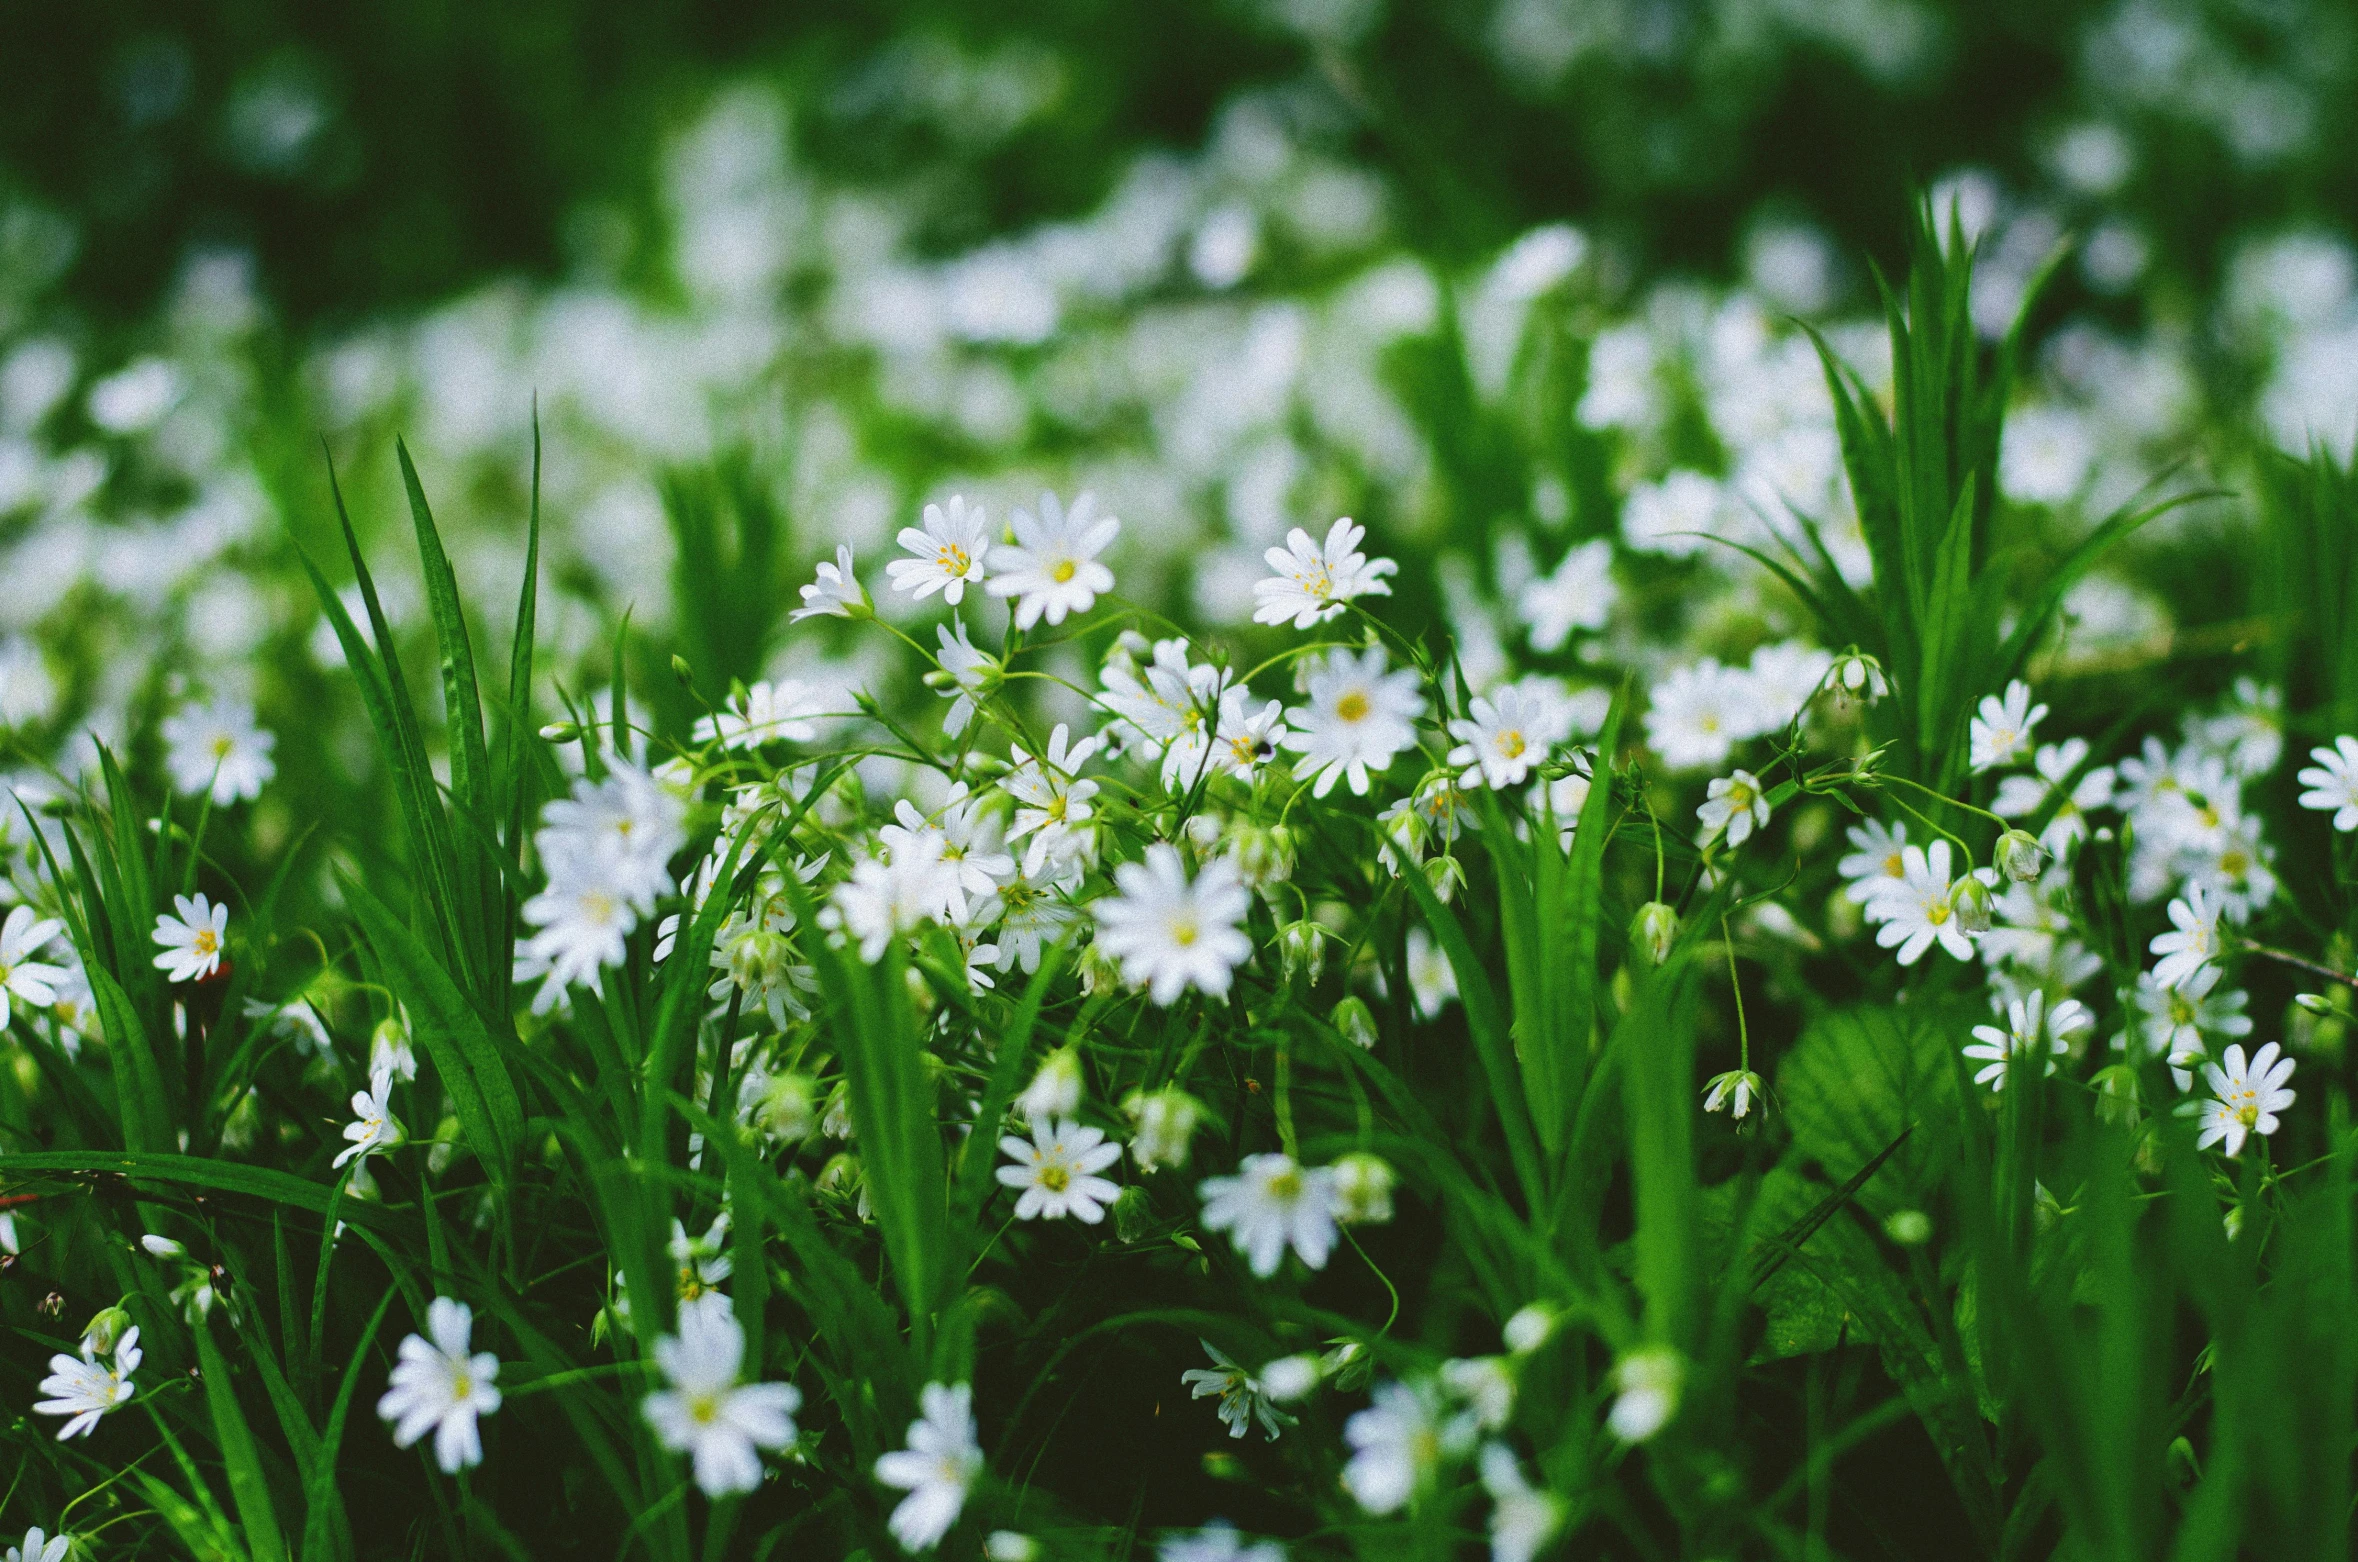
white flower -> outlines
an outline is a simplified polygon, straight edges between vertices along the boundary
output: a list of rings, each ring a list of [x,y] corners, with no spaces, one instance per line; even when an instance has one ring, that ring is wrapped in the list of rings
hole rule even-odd
[[[2310,751],[2314,766],[2302,768],[2296,779],[2308,789],[2298,799],[2303,807],[2333,814],[2333,827],[2340,832],[2358,831],[2358,736],[2338,736],[2332,749],[2321,746]]]
[[[1935,840],[1928,850],[1911,845],[1903,848],[1903,874],[1897,882],[1881,886],[1865,907],[1869,918],[1880,922],[1876,941],[1883,947],[1897,949],[1901,965],[1912,965],[1936,942],[1955,959],[1971,960],[1975,954],[1972,938],[1961,924],[1956,905],[1957,883],[1950,881],[1951,849],[1948,840]]]
[[[819,728],[811,718],[821,713],[822,704],[807,685],[791,680],[757,682],[730,700],[722,710],[698,719],[693,734],[698,742],[718,741],[729,750],[753,750],[774,742],[810,742],[818,736]]]
[[[1089,737],[1072,744],[1068,727],[1060,722],[1052,731],[1044,754],[1035,757],[1016,745],[1011,751],[1015,766],[1000,783],[1018,803],[1008,842],[1031,836],[1023,862],[1023,873],[1037,876],[1052,859],[1063,859],[1085,848],[1094,828],[1087,825],[1094,815],[1092,800],[1100,788],[1097,781],[1078,779],[1078,770],[1098,751],[1098,738]]]
[[[1285,1154],[1266,1153],[1246,1157],[1236,1176],[1208,1178],[1202,1183],[1203,1223],[1208,1230],[1227,1230],[1257,1276],[1265,1278],[1274,1273],[1288,1245],[1312,1269],[1323,1268],[1336,1241],[1335,1193],[1330,1169],[1302,1167]]]
[[[1698,808],[1698,817],[1709,837],[1724,830],[1730,847],[1740,846],[1758,828],[1765,827],[1772,814],[1766,793],[1755,776],[1739,767],[1730,776],[1711,780],[1706,802]]]
[[[1970,768],[1974,773],[2017,762],[2030,747],[2032,731],[2049,710],[2045,704],[2032,706],[2029,686],[2018,679],[2009,683],[2003,697],[1985,696],[1969,726]]]
[[[1835,668],[1835,659],[1827,652],[1796,640],[1763,644],[1755,650],[1746,670],[1759,705],[1754,724],[1759,732],[1781,731],[1801,716]]]
[[[1036,1124],[1075,1117],[1085,1094],[1085,1081],[1078,1052],[1068,1044],[1051,1052],[1014,1104],[1016,1110],[1026,1121]]]
[[[955,785],[944,803],[938,823],[929,822],[907,799],[895,802],[895,823],[881,827],[878,839],[896,861],[904,852],[941,863],[937,887],[942,900],[940,915],[954,924],[968,925],[972,912],[969,900],[982,901],[993,895],[1003,881],[1015,875],[1014,857],[1001,850],[995,821],[980,812],[963,781]]]
[[[1370,772],[1383,770],[1399,752],[1415,744],[1414,722],[1425,709],[1417,674],[1410,669],[1387,673],[1388,660],[1379,646],[1358,654],[1336,648],[1310,669],[1307,682],[1308,705],[1286,711],[1293,730],[1286,734],[1286,746],[1305,754],[1315,797],[1325,798],[1338,779],[1347,777],[1354,795],[1368,795]]]
[[[1611,576],[1612,548],[1609,540],[1601,538],[1571,548],[1552,575],[1536,578],[1524,586],[1516,598],[1517,611],[1528,630],[1532,647],[1545,654],[1560,650],[1575,629],[1594,631],[1605,627],[1618,592]]]
[[[38,919],[31,906],[19,905],[10,910],[4,924],[0,924],[0,1030],[8,1024],[12,997],[35,1010],[47,1009],[57,1001],[56,985],[67,975],[62,968],[33,960],[63,929],[55,919]]]
[[[1286,1554],[1282,1545],[1275,1541],[1245,1542],[1232,1525],[1223,1520],[1217,1520],[1192,1534],[1173,1534],[1166,1537],[1157,1548],[1157,1562],[1285,1562]]]
[[[1182,1384],[1188,1386],[1194,1399],[1218,1397],[1218,1419],[1228,1427],[1231,1439],[1243,1439],[1257,1419],[1268,1441],[1276,1440],[1284,1428],[1295,1424],[1295,1418],[1277,1410],[1260,1380],[1207,1341],[1198,1341],[1215,1365],[1213,1369],[1195,1368],[1181,1373]]]
[[[714,1309],[688,1309],[678,1316],[679,1334],[658,1337],[652,1354],[670,1387],[645,1396],[641,1411],[665,1448],[690,1453],[696,1483],[709,1497],[751,1491],[762,1481],[758,1448],[785,1448],[797,1436],[792,1414],[801,1406],[801,1393],[789,1383],[738,1384],[744,1353],[744,1332],[734,1317]]]
[[[224,698],[184,707],[162,723],[167,765],[177,791],[187,795],[209,793],[213,806],[226,807],[240,800],[254,798],[275,774],[275,735],[256,726],[253,707],[239,700]]]
[[[1522,784],[1534,764],[1544,761],[1552,747],[1569,735],[1569,712],[1563,700],[1541,689],[1515,683],[1499,689],[1493,698],[1475,697],[1469,705],[1469,717],[1450,720],[1449,732],[1463,741],[1446,756],[1450,766],[1467,766],[1460,778],[1464,786],[1501,789]]]
[[[989,558],[993,574],[986,587],[993,596],[1018,598],[1013,614],[1017,628],[1028,630],[1044,618],[1051,626],[1061,624],[1069,613],[1090,611],[1098,594],[1113,590],[1114,575],[1097,557],[1118,535],[1120,523],[1114,516],[1096,520],[1094,495],[1081,493],[1068,515],[1054,494],[1043,493],[1038,518],[1020,509],[1011,517],[1016,543],[996,545]]]
[[[908,526],[898,534],[898,544],[913,557],[889,562],[886,568],[892,587],[921,599],[939,590],[947,604],[958,605],[968,584],[981,584],[985,577],[985,562],[991,538],[983,506],[968,507],[963,495],[955,495],[944,505],[927,504],[923,513],[923,529]]]
[[[224,953],[228,907],[211,903],[201,892],[193,897],[175,896],[176,915],[160,913],[152,937],[161,950],[153,962],[172,982],[181,983],[206,979],[217,971]]]
[[[890,940],[942,915],[954,886],[954,875],[941,858],[942,840],[936,832],[906,839],[889,860],[872,857],[854,863],[851,877],[837,886],[828,906],[819,914],[823,925],[837,928],[858,942],[862,960],[873,965]]]
[[[2216,991],[2224,973],[2218,965],[2206,966],[2179,987],[2166,987],[2155,981],[2151,972],[2140,972],[2134,998],[2141,1015],[2140,1033],[2145,1055],[2169,1059],[2181,1090],[2191,1087],[2190,1067],[2206,1055],[2205,1036],[2211,1034],[2238,1038],[2250,1034],[2254,1023],[2245,1011],[2249,997],[2239,989]]]
[[[686,843],[685,804],[646,769],[612,758],[602,781],[576,780],[569,796],[546,803],[534,844],[554,886],[560,879],[577,886],[597,884],[622,899],[638,916],[651,913],[655,901],[675,887],[668,865]]]
[[[980,701],[988,696],[1000,682],[1001,662],[973,646],[961,619],[950,626],[937,626],[938,671],[926,676],[942,696],[954,701],[944,720],[944,735],[954,739],[971,723]]]
[[[1191,664],[1186,640],[1174,638],[1155,643],[1152,661],[1142,668],[1119,648],[1103,673],[1104,704],[1118,719],[1116,734],[1127,728],[1162,755],[1161,780],[1167,790],[1184,791],[1200,779],[1211,748],[1212,730],[1224,692],[1225,674],[1215,664]]]
[[[49,1537],[38,1526],[27,1529],[22,1547],[9,1547],[5,1554],[5,1562],[68,1562],[73,1541],[64,1533]]]
[[[573,985],[595,985],[600,968],[620,965],[625,957],[625,939],[637,924],[637,914],[627,898],[594,869],[571,868],[553,874],[548,887],[525,902],[521,910],[522,920],[537,930],[519,943],[520,965],[547,979],[535,1011],[542,1012]]]
[[[2035,989],[2007,1006],[2008,1026],[1978,1025],[1971,1032],[1980,1044],[1965,1046],[1963,1055],[1984,1065],[1974,1075],[1975,1082],[2001,1092],[2014,1058],[2036,1059],[2042,1073],[2052,1071],[2052,1058],[2069,1052],[2071,1038],[2093,1026],[2093,1015],[2075,999],[2063,999],[2048,1013],[2044,991]]]
[[[1618,1438],[1631,1443],[1647,1441],[1665,1426],[1677,1410],[1685,1369],[1677,1353],[1665,1347],[1644,1347],[1622,1356],[1613,1373],[1617,1398],[1607,1418],[1608,1427]]]
[[[472,1310],[464,1303],[438,1295],[428,1309],[428,1335],[409,1334],[398,1346],[399,1359],[377,1408],[381,1418],[394,1424],[393,1439],[396,1447],[409,1448],[430,1429],[435,1432],[435,1454],[444,1473],[480,1464],[482,1455],[477,1418],[498,1411],[503,1398],[495,1383],[501,1366],[493,1353],[471,1353]]]
[[[400,1144],[404,1137],[402,1125],[391,1114],[388,1104],[393,1075],[387,1070],[373,1073],[368,1091],[354,1093],[350,1101],[355,1120],[344,1128],[343,1136],[352,1143],[335,1157],[332,1165],[339,1168],[353,1159]]]
[[[2057,798],[2054,812],[2038,838],[2041,847],[2061,858],[2087,833],[2087,811],[2110,804],[2116,781],[2115,771],[2109,766],[2094,767],[2065,789],[2065,783],[2087,758],[2088,744],[2076,736],[2060,744],[2039,746],[2032,760],[2036,776],[2011,775],[2001,779],[1992,809],[2003,818],[2031,817]]]
[[[1252,954],[1251,941],[1239,927],[1252,903],[1232,861],[1223,857],[1207,863],[1191,884],[1175,846],[1159,842],[1149,846],[1144,863],[1123,863],[1113,871],[1119,895],[1097,903],[1098,945],[1103,954],[1119,962],[1126,982],[1147,986],[1155,1003],[1168,1007],[1189,986],[1215,998],[1227,995],[1234,968]]]
[[[1490,1530],[1492,1562],[1531,1562],[1559,1530],[1565,1513],[1561,1499],[1529,1485],[1513,1452],[1502,1443],[1485,1444],[1480,1456],[1481,1481],[1493,1502]]]
[[[1000,1147],[1012,1163],[998,1167],[996,1175],[1001,1185],[1022,1190],[1014,1212],[1018,1219],[1074,1217],[1085,1224],[1097,1224],[1120,1190],[1117,1184],[1097,1174],[1120,1157],[1121,1145],[1106,1141],[1102,1130],[1068,1121],[1035,1127],[1029,1140],[1012,1134],[1001,1138]]]
[[[1256,713],[1248,704],[1248,690],[1233,685],[1222,692],[1210,757],[1214,770],[1250,782],[1285,743],[1289,731],[1283,722],[1281,701],[1270,700]]]
[[[1276,625],[1291,619],[1295,629],[1306,630],[1343,612],[1345,603],[1365,595],[1389,595],[1390,589],[1383,578],[1397,571],[1393,559],[1369,560],[1357,550],[1365,530],[1347,517],[1334,521],[1323,544],[1316,544],[1302,527],[1290,530],[1285,548],[1268,548],[1265,558],[1274,576],[1255,582],[1254,591],[1259,603],[1253,616],[1255,622]]]
[[[2154,936],[2149,945],[2150,952],[2163,957],[2152,971],[2154,981],[2163,987],[2178,988],[2190,983],[2196,974],[2216,959],[2219,953],[2218,911],[2211,906],[2201,884],[2190,884],[2184,897],[2173,899],[2166,909],[2175,931]]]
[[[1439,1373],[1440,1386],[1470,1410],[1481,1430],[1494,1431],[1504,1428],[1512,1417],[1516,1390],[1514,1373],[1504,1358],[1495,1356],[1450,1359],[1443,1363]]]
[[[1749,675],[1706,658],[1696,664],[1673,671],[1652,689],[1645,721],[1649,743],[1672,770],[1691,770],[1724,763],[1736,742],[1758,734],[1758,704]]]
[[[928,1383],[921,1392],[922,1418],[910,1424],[906,1449],[886,1453],[877,1460],[874,1474],[881,1483],[910,1493],[895,1507],[888,1524],[902,1549],[912,1552],[933,1549],[956,1522],[971,1485],[984,1468],[971,1407],[971,1386]]]
[[[138,1345],[139,1329],[134,1326],[125,1331],[114,1347],[111,1366],[101,1366],[96,1360],[59,1353],[50,1358],[50,1375],[39,1384],[39,1392],[53,1396],[34,1405],[36,1413],[69,1417],[57,1435],[60,1441],[94,1431],[102,1417],[130,1401],[134,1393],[132,1377],[144,1356]]]
[[[2241,1045],[2229,1045],[2222,1064],[2205,1065],[2204,1076],[2215,1097],[2200,1107],[2198,1150],[2219,1142],[2228,1156],[2239,1156],[2249,1134],[2272,1135],[2280,1125],[2276,1113],[2292,1104],[2296,1093],[2283,1087],[2296,1068],[2293,1058],[2279,1058],[2279,1046],[2269,1042],[2247,1061]]]
[[[1342,1474],[1343,1487],[1365,1511],[1378,1517],[1398,1511],[1430,1480],[1444,1454],[1463,1454],[1474,1430],[1471,1417],[1442,1422],[1434,1394],[1427,1388],[1394,1381],[1381,1384],[1373,1392],[1371,1406],[1350,1416],[1343,1433],[1354,1451]]]
[[[873,606],[864,587],[855,575],[853,550],[849,544],[839,544],[835,561],[817,564],[814,582],[800,588],[800,597],[805,605],[790,614],[790,621],[799,621],[812,616],[834,616],[846,618],[863,618],[873,614]]]
[[[1837,861],[1837,872],[1847,881],[1846,892],[1850,899],[1862,905],[1870,903],[1885,889],[1903,882],[1906,871],[1904,852],[1908,841],[1905,823],[1889,824],[1872,819],[1849,827],[1846,834],[1853,850]]]

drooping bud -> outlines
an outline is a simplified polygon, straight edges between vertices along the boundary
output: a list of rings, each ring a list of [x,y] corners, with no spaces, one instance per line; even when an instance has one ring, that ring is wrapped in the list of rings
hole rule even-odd
[[[1755,1100],[1765,1096],[1765,1088],[1759,1076],[1750,1070],[1735,1070],[1717,1075],[1707,1082],[1704,1108],[1705,1112],[1716,1112],[1726,1109],[1738,1120],[1747,1116]]]
[[[1305,1353],[1278,1358],[1266,1364],[1260,1374],[1261,1387],[1269,1399],[1277,1403],[1292,1403],[1301,1400],[1314,1390],[1322,1374],[1317,1356]]]
[[[814,1081],[799,1072],[789,1072],[771,1078],[754,1105],[753,1120],[763,1131],[780,1140],[793,1144],[807,1138],[818,1125]]]
[[[1930,1216],[1921,1210],[1911,1208],[1894,1212],[1885,1222],[1885,1231],[1892,1241],[1904,1247],[1919,1247],[1931,1239],[1933,1226]]]
[[[1145,1188],[1135,1183],[1122,1188],[1113,1202],[1112,1210],[1117,1238],[1126,1243],[1135,1242],[1145,1235],[1152,1223],[1151,1199]]]
[[[1392,1192],[1397,1176],[1383,1159],[1369,1152],[1352,1152],[1337,1159],[1332,1165],[1336,1220],[1344,1225],[1388,1222],[1393,1216]]]
[[[1553,1309],[1541,1303],[1533,1303],[1521,1308],[1508,1319],[1502,1329],[1503,1340],[1509,1350],[1516,1355],[1526,1355],[1541,1348],[1555,1328],[1556,1315]]]
[[[1188,1158],[1191,1138],[1203,1115],[1203,1106],[1183,1090],[1170,1086],[1153,1092],[1133,1091],[1123,1103],[1123,1111],[1134,1127],[1129,1149],[1134,1162],[1142,1172],[1183,1165]]]
[[[1871,655],[1853,649],[1838,660],[1830,676],[1830,684],[1846,697],[1858,699],[1863,703],[1871,703],[1888,692],[1888,680],[1878,660]]]
[[[1995,859],[2002,872],[2011,880],[2018,883],[2036,879],[2046,866],[2048,852],[2035,837],[2020,829],[2009,829],[2000,837],[1995,849]]]
[[[1353,994],[1341,1000],[1332,1012],[1331,1023],[1344,1038],[1364,1050],[1373,1050],[1378,1038],[1376,1025],[1368,1004]]]
[[[1017,1110],[1033,1124],[1075,1117],[1086,1089],[1080,1057],[1074,1048],[1067,1046],[1056,1049],[1046,1058],[1031,1082],[1017,1099]]]
[[[82,1352],[87,1360],[111,1354],[124,1335],[132,1326],[132,1320],[128,1312],[120,1306],[110,1306],[94,1314],[83,1331]]]
[[[1969,874],[1957,880],[1950,891],[1950,906],[1959,928],[1970,936],[1987,932],[1992,924],[1992,905],[1989,887],[1977,875]]]
[[[1666,959],[1678,935],[1679,923],[1676,913],[1669,905],[1658,900],[1651,901],[1640,907],[1633,920],[1631,931],[1633,952],[1648,964],[1659,965]]]
[[[1282,978],[1290,984],[1298,975],[1303,977],[1306,986],[1315,987],[1323,973],[1326,949],[1326,931],[1313,921],[1302,918],[1279,929],[1278,938]]]
[[[1677,1412],[1684,1373],[1683,1362],[1676,1352],[1666,1347],[1644,1347],[1622,1356],[1613,1374],[1618,1396],[1608,1416],[1608,1428],[1625,1442],[1645,1442],[1658,1433]]]

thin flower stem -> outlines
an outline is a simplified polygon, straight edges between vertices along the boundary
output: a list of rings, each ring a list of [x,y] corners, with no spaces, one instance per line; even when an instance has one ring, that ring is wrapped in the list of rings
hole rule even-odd
[[[1400,1300],[1398,1291],[1385,1273],[1366,1252],[1348,1226],[1341,1226],[1341,1233],[1384,1286],[1390,1299],[1390,1311],[1384,1323],[1377,1332],[1377,1337],[1381,1338],[1388,1333],[1399,1315]]]
[[[1733,939],[1727,917],[1722,915],[1723,944],[1727,955],[1731,986],[1739,1030],[1740,1068],[1745,1072],[1749,1072],[1748,1030]]]
[[[2237,944],[2245,951],[2267,957],[2358,990],[2358,977],[2294,954],[2249,940],[2238,939]]]

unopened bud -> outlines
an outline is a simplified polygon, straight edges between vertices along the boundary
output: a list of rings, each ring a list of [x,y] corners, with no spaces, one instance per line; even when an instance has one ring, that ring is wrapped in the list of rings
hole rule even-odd
[[[693,674],[689,663],[681,655],[675,654],[670,657],[671,668],[675,676],[683,687],[690,687],[693,683]]]
[[[1128,1150],[1141,1172],[1183,1165],[1188,1158],[1191,1138],[1202,1117],[1203,1106],[1183,1090],[1170,1087],[1151,1092],[1132,1091],[1122,1105],[1134,1129]]]
[[[1289,983],[1300,974],[1308,987],[1315,987],[1323,972],[1326,949],[1326,933],[1316,922],[1303,919],[1288,924],[1279,930],[1278,938],[1282,978]]]
[[[1019,1113],[1035,1124],[1074,1117],[1081,1103],[1086,1083],[1077,1050],[1067,1045],[1049,1055],[1017,1102]]]
[[[1373,1050],[1378,1039],[1378,1033],[1372,1013],[1365,1001],[1354,995],[1343,998],[1332,1012],[1331,1023],[1344,1038],[1363,1050]]]
[[[1336,1219],[1344,1225],[1388,1222],[1393,1216],[1392,1192],[1397,1177],[1385,1160],[1369,1152],[1352,1152],[1337,1159],[1332,1166]]]
[[[1930,1240],[1934,1229],[1931,1219],[1923,1210],[1903,1209],[1892,1214],[1885,1222],[1885,1231],[1892,1241],[1904,1247],[1918,1247]]]
[[[186,1248],[179,1241],[151,1234],[141,1237],[141,1245],[151,1255],[168,1261],[186,1259]]]
[[[1978,877],[1970,874],[1956,881],[1950,893],[1950,906],[1960,929],[1968,934],[1980,934],[1988,931],[1992,923],[1992,907],[1989,887]]]
[[[1502,1329],[1503,1340],[1509,1350],[1518,1355],[1526,1355],[1541,1348],[1555,1328],[1556,1316],[1552,1309],[1543,1304],[1533,1303],[1521,1308],[1508,1319]]]
[[[2008,829],[1998,840],[1995,850],[1995,859],[2000,869],[2010,880],[2020,883],[2036,879],[2045,867],[2048,855],[2046,850],[2036,838],[2021,829]]]
[[[1640,907],[1632,923],[1631,934],[1633,952],[1648,964],[1659,965],[1666,959],[1678,935],[1679,923],[1675,911],[1667,904],[1657,900],[1649,902]]]
[[[1134,1243],[1144,1236],[1152,1223],[1151,1199],[1144,1187],[1133,1184],[1123,1187],[1113,1202],[1112,1209],[1116,1234],[1124,1243]]]
[[[1316,1386],[1321,1375],[1318,1357],[1305,1353],[1278,1358],[1266,1364],[1259,1375],[1263,1390],[1272,1401],[1278,1403],[1293,1403],[1307,1396]]]
[[[85,1357],[91,1359],[110,1354],[133,1324],[127,1310],[119,1306],[110,1306],[93,1315],[83,1331],[82,1349]]]

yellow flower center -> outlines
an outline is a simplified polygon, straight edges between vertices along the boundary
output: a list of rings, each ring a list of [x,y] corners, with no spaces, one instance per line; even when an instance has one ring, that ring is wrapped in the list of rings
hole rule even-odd
[[[216,934],[209,928],[201,928],[195,932],[192,942],[192,947],[195,953],[201,956],[209,956],[217,952],[219,944]]]
[[[1199,925],[1193,917],[1183,916],[1172,921],[1169,931],[1172,942],[1182,948],[1190,947],[1199,937]]]
[[[2242,879],[2248,872],[2250,864],[2247,855],[2241,852],[2232,850],[2223,854],[2220,863],[2221,872],[2231,878]]]
[[[231,754],[234,745],[231,738],[226,735],[219,735],[213,741],[211,747],[217,759],[226,759]]]
[[[970,567],[971,559],[965,549],[956,545],[946,545],[940,551],[940,563],[945,572],[954,575],[964,575]]]
[[[719,1418],[721,1406],[718,1396],[706,1393],[689,1395],[687,1410],[690,1419],[700,1425],[710,1425]]]
[[[1497,751],[1504,757],[1510,759],[1518,758],[1526,752],[1527,745],[1523,735],[1518,731],[1511,730],[1500,735],[1496,742]]]
[[[465,1399],[471,1396],[473,1387],[471,1375],[463,1370],[454,1374],[451,1383],[452,1396],[456,1399]]]
[[[1291,1201],[1301,1196],[1303,1186],[1302,1179],[1298,1171],[1289,1167],[1271,1177],[1266,1185],[1268,1194],[1273,1198],[1283,1201]]]
[[[1065,559],[1059,561],[1053,568],[1051,572],[1052,579],[1059,583],[1071,582],[1077,572],[1077,564],[1073,560]]]
[[[1944,902],[1936,902],[1929,905],[1926,910],[1926,920],[1934,926],[1944,925],[1951,915],[1951,908]]]
[[[1051,1193],[1061,1193],[1069,1187],[1072,1175],[1062,1163],[1050,1162],[1041,1167],[1038,1174],[1038,1184]]]
[[[1366,718],[1371,711],[1371,703],[1363,691],[1353,690],[1341,696],[1335,708],[1337,717],[1344,722],[1355,723]]]

